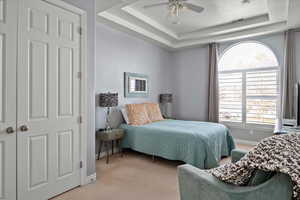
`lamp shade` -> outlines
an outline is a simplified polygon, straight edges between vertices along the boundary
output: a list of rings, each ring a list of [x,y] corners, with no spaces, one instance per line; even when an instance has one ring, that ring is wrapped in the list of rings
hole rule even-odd
[[[99,106],[102,107],[114,107],[118,106],[118,93],[100,93],[99,102]]]
[[[160,94],[160,103],[172,103],[173,99],[173,98],[172,94]]]

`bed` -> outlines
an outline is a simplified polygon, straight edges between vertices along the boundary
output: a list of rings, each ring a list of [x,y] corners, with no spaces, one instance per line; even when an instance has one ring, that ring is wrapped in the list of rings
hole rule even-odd
[[[175,120],[164,120],[140,126],[133,126],[122,123],[120,127],[124,129],[126,134],[122,143],[123,148],[129,148],[136,151],[151,155],[162,157],[171,160],[178,160],[202,169],[206,169],[213,168],[219,165],[220,157],[229,156],[231,152],[235,147],[233,139],[228,130],[224,125],[215,123]]]

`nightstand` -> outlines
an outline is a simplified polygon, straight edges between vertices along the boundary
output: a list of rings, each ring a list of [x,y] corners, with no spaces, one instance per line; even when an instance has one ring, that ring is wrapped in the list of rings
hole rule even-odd
[[[113,129],[109,130],[105,130],[97,131],[97,134],[99,142],[98,160],[100,159],[100,155],[102,148],[103,143],[106,151],[106,162],[108,165],[109,161],[109,147],[111,144],[112,156],[114,153],[114,142],[116,142],[117,146],[119,149],[119,154],[120,152],[123,157],[123,150],[122,152],[121,142],[124,136],[124,130],[122,129]]]

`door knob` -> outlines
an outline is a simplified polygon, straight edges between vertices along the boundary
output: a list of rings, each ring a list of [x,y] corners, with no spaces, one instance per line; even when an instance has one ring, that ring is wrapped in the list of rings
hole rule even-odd
[[[22,125],[20,128],[21,131],[24,132],[28,131],[29,129],[26,125]]]
[[[12,127],[8,127],[6,130],[7,134],[10,134],[14,133],[14,128]]]

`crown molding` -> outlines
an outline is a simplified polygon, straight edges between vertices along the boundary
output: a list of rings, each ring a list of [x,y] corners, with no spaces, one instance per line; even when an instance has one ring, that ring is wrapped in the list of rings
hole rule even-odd
[[[182,42],[180,42],[173,46],[173,48],[181,48],[188,47],[201,44],[206,44],[216,42],[224,42],[243,39],[258,36],[281,32],[287,29],[287,25],[286,21],[283,22],[275,23],[273,24],[255,28],[239,31],[231,33],[222,34],[215,36],[209,37],[205,37],[200,39],[194,40],[186,40]]]
[[[141,38],[159,45],[169,50],[173,50],[208,44],[214,42],[221,42],[242,39],[262,35],[280,32],[292,28],[300,27],[300,18],[297,16],[300,8],[300,0],[281,0],[280,2],[277,0],[267,0],[268,8],[268,13],[263,14],[256,16],[218,25],[182,33],[178,34],[158,21],[144,14],[140,11],[132,6],[132,5],[140,0],[111,0],[115,3],[106,3],[98,13],[98,21],[112,26]],[[96,0],[103,2],[108,0]],[[286,13],[284,8],[286,8]]]
[[[242,29],[246,29],[259,26],[265,24],[269,22],[269,16],[270,15],[266,14],[258,16],[244,19],[220,25],[207,28],[201,29],[191,32],[184,33],[179,35],[180,40],[181,39],[185,39],[198,38],[208,36],[212,36],[229,33],[230,32],[239,31]]]
[[[156,29],[165,33],[174,39],[179,39],[178,35],[171,30],[157,22],[149,17],[138,11],[134,9],[129,6],[126,6],[122,8],[122,10],[133,16],[142,21],[146,23],[150,26],[151,26]]]
[[[102,17],[105,19],[115,23],[121,26],[125,27],[130,30],[134,31],[145,36],[155,40],[167,46],[168,46],[172,47],[173,45],[170,41],[155,34],[141,27],[127,21],[117,16],[105,11],[105,12],[98,13],[98,16]]]

